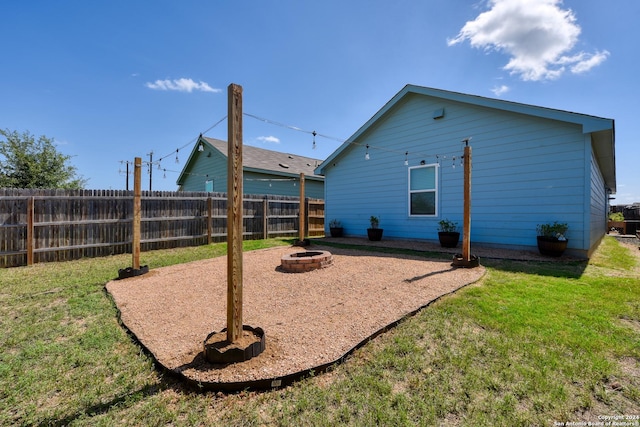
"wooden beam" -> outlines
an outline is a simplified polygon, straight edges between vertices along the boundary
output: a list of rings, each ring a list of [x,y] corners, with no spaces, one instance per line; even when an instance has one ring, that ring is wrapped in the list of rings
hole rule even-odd
[[[132,267],[135,271],[140,269],[140,254],[141,232],[141,158],[137,156],[134,160],[134,187],[133,210],[133,216],[132,259]]]
[[[207,197],[207,202],[207,244],[211,244],[212,242],[212,235],[213,231],[212,229],[213,223],[212,225],[213,209],[213,201],[211,197]]]
[[[242,151],[243,126],[242,121],[242,87],[231,83],[228,87],[228,151],[227,206],[227,342],[236,342],[242,335],[243,321],[242,314],[243,297],[242,293],[243,265],[242,243],[243,239],[243,184]]]
[[[28,197],[27,202],[27,228],[26,233],[27,239],[26,243],[27,259],[27,266],[33,265],[34,257],[34,212],[35,208],[34,197]]]
[[[300,183],[299,187],[300,195],[299,221],[299,240],[300,242],[304,241],[305,236],[306,232],[305,227],[306,218],[305,195],[305,177],[304,173],[300,173]]]
[[[263,200],[263,239],[267,239],[268,237],[269,232],[268,227],[268,198],[266,195]]]
[[[467,145],[464,149],[464,206],[463,231],[462,254],[464,261],[471,261],[470,246],[471,213],[471,147]]]

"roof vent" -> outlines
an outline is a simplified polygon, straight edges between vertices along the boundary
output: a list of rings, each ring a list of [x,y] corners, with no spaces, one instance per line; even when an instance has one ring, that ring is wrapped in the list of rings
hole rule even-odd
[[[279,163],[279,166],[283,168],[289,168],[289,165],[288,165],[284,163]]]
[[[290,159],[293,159],[294,157],[292,155],[288,155],[289,160]]]
[[[443,117],[444,117],[444,108],[442,108],[435,110],[433,113],[433,119],[439,119]]]

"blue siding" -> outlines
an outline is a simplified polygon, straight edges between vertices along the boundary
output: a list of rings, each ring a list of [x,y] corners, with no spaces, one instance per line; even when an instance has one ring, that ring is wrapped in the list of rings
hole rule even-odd
[[[202,152],[193,152],[194,158],[190,168],[187,172],[181,189],[185,191],[205,191],[205,180],[213,180],[213,192],[227,192],[227,157],[223,155],[218,151],[214,149],[207,148]]]
[[[534,248],[536,244],[536,224],[558,220],[569,223],[569,248],[588,250],[583,237],[590,226],[584,219],[585,200],[590,190],[585,184],[585,166],[590,160],[584,148],[585,137],[580,125],[409,93],[400,100],[377,121],[361,133],[355,141],[324,167],[325,177],[326,216],[328,220],[340,219],[348,235],[366,235],[369,215],[379,216],[385,237],[437,240],[437,222],[445,217],[463,224],[463,169],[458,158],[463,152],[462,139],[472,136],[472,242],[487,244]],[[436,163],[436,154],[446,154],[446,158],[440,158],[438,203],[439,211],[435,218],[417,218],[408,216],[407,190],[408,184],[407,167],[403,165],[405,151],[409,152],[409,166],[419,165],[422,159],[427,164]],[[432,119],[433,111],[444,107],[445,117],[436,120]],[[365,144],[369,144],[370,161],[365,160]],[[451,166],[456,155],[456,168]]]
[[[244,179],[243,184],[243,192],[246,194],[262,194],[281,195],[298,197],[300,194],[299,177],[291,177],[289,178],[278,175],[265,174],[245,171],[243,174]],[[305,197],[315,198],[320,199],[324,199],[324,182],[308,179],[305,179]]]
[[[213,192],[227,192],[227,157],[216,150],[207,148],[204,152],[195,152],[190,168],[185,175],[182,190],[187,191],[206,191],[205,180],[213,180]],[[280,175],[243,171],[243,194],[267,194],[293,196],[299,196],[299,176],[284,177]],[[305,197],[324,199],[324,182],[306,178],[305,183]]]
[[[591,151],[590,172],[590,189],[591,191],[589,201],[590,202],[589,217],[590,233],[589,248],[591,252],[600,241],[606,233],[607,225],[608,203],[607,198],[608,196],[605,187],[604,180],[596,161],[593,151]]]

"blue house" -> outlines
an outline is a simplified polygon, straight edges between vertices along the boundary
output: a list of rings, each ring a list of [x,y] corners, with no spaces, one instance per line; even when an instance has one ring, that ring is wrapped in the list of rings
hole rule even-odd
[[[244,145],[243,150],[243,193],[248,194],[296,196],[300,196],[299,178],[301,173],[305,173],[305,196],[311,198],[324,199],[324,177],[315,174],[314,169],[320,164],[321,160]],[[178,178],[177,183],[181,191],[188,191],[227,192],[227,142],[216,139],[200,136],[196,142],[185,165]]]
[[[588,258],[606,233],[609,195],[616,192],[614,120],[587,115],[424,87],[407,85],[317,168],[316,173],[325,177],[326,219],[340,219],[346,235],[366,236],[370,215],[378,216],[386,238],[437,241],[438,221],[448,219],[463,225],[463,164],[464,140],[471,137],[472,157],[471,192],[471,243],[494,247],[536,250],[536,224],[556,221],[568,223],[569,254]]]

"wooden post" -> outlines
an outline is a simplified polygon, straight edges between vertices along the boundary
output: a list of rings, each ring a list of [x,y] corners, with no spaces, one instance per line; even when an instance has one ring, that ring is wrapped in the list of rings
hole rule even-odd
[[[33,265],[34,255],[34,209],[35,205],[34,201],[34,197],[29,197],[27,200],[27,222],[26,239],[27,262],[27,266]]]
[[[263,239],[268,239],[268,209],[268,197],[265,196],[263,200]]]
[[[140,269],[140,252],[141,230],[141,158],[137,156],[134,160],[134,189],[133,206],[132,255],[132,267],[135,271]]]
[[[471,261],[470,246],[471,211],[471,148],[468,144],[468,140],[465,140],[467,144],[464,149],[464,206],[463,231],[462,254],[464,260],[468,262]]]
[[[213,202],[211,197],[208,197],[207,200],[207,244],[211,244],[212,242],[212,226],[213,206]]]
[[[242,300],[243,260],[242,255],[243,225],[243,188],[242,145],[243,131],[242,118],[242,87],[231,83],[228,87],[228,145],[227,210],[227,321],[227,341],[234,343],[242,336],[243,323],[242,314],[243,298]]]
[[[305,177],[304,173],[300,173],[300,197],[299,220],[299,240],[300,242],[304,241],[305,235],[306,234],[305,229],[305,220],[306,216],[305,201]]]

